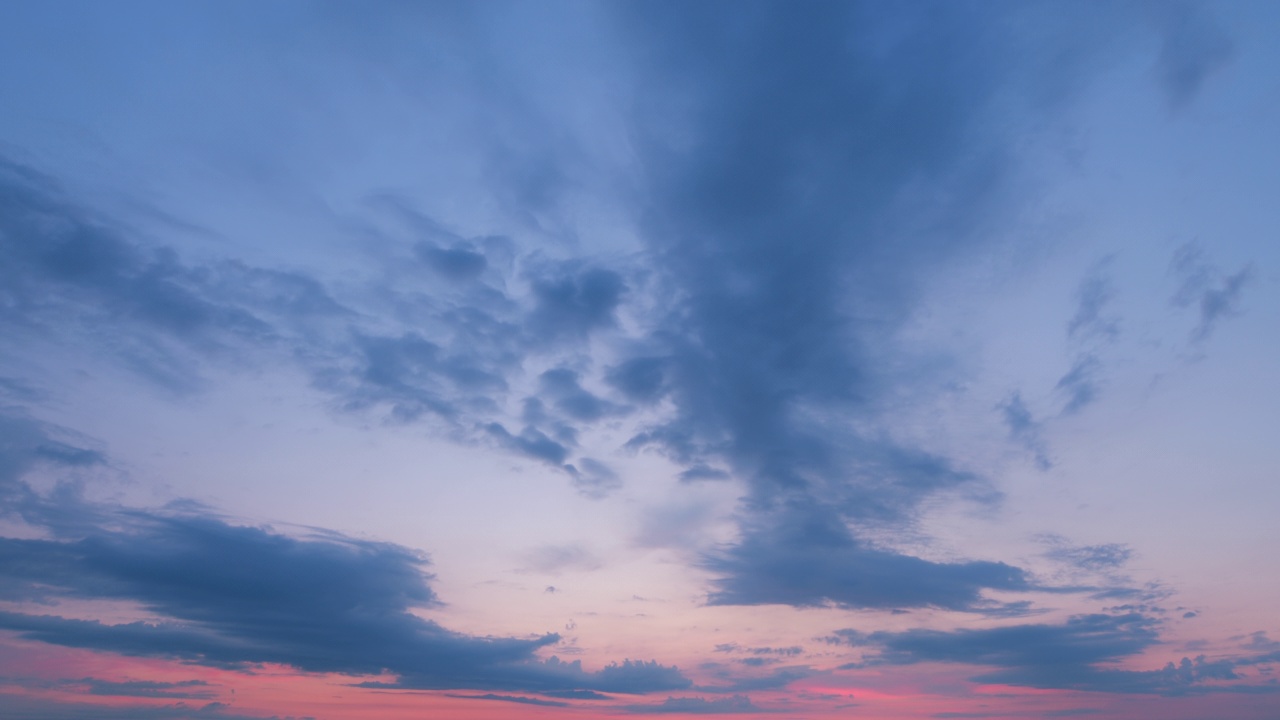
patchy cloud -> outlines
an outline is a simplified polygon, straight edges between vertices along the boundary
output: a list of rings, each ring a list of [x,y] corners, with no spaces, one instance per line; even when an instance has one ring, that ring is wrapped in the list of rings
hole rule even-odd
[[[764,712],[764,710],[753,704],[748,696],[735,695],[727,698],[709,699],[698,697],[668,698],[661,703],[622,706],[624,711],[639,714],[742,714]]]
[[[1112,341],[1120,334],[1119,319],[1109,310],[1115,295],[1114,283],[1108,271],[1112,258],[1108,256],[1094,265],[1079,286],[1077,293],[1077,309],[1067,325],[1067,336],[1073,340],[1081,340],[1092,339],[1104,341]]]
[[[164,705],[111,705],[69,702],[10,694],[0,694],[0,705],[4,709],[7,720],[316,720],[309,717],[247,715],[235,712],[231,706],[221,702],[212,702],[200,704],[179,703]]]
[[[1027,624],[985,629],[963,629],[952,631],[918,630],[864,633],[851,630],[837,631],[836,636],[849,645],[871,649],[862,666],[905,665],[927,662],[955,663],[996,668],[974,676],[972,681],[1049,689],[1063,689],[1121,693],[1178,695],[1192,692],[1221,691],[1254,692],[1267,689],[1254,683],[1231,683],[1242,679],[1233,668],[1256,662],[1257,658],[1211,660],[1203,656],[1167,663],[1162,669],[1145,671],[1116,669],[1114,662],[1139,655],[1158,644],[1159,621],[1137,612],[1117,615],[1097,614],[1075,616],[1061,624]]]
[[[1073,414],[1095,401],[1098,396],[1102,364],[1094,354],[1083,354],[1076,358],[1068,372],[1062,376],[1054,388],[1066,396],[1066,400],[1063,410],[1063,414]]]
[[[1014,392],[1004,401],[997,406],[1013,440],[1032,453],[1036,466],[1043,471],[1049,469],[1053,466],[1048,454],[1047,444],[1042,435],[1042,423],[1036,420],[1018,392]]]
[[[711,604],[740,605],[775,604],[883,609],[922,607],[979,611],[998,605],[984,599],[983,590],[1029,590],[1032,586],[1023,570],[1000,562],[939,563],[872,547],[854,538],[837,515],[801,509],[774,517],[771,525],[751,526],[742,542],[708,558],[705,565],[718,575],[708,600]]]
[[[389,672],[399,676],[396,687],[561,690],[589,689],[638,693],[681,688],[689,684],[677,670],[654,663],[626,662],[588,673],[578,664],[538,660],[533,653],[560,640],[555,633],[527,639],[468,636],[447,630],[410,612],[439,603],[422,569],[424,556],[392,544],[356,540],[332,534],[297,539],[260,528],[234,526],[208,516],[117,512],[110,515],[110,524],[57,540],[0,539],[0,553],[6,560],[0,573],[0,594],[9,599],[133,600],[154,616],[146,621],[117,624],[17,612],[0,612],[0,626],[23,637],[53,644],[228,667],[277,662],[306,671],[365,675]]]
[[[1171,264],[1171,272],[1179,282],[1179,286],[1171,300],[1173,305],[1180,308],[1195,307],[1198,311],[1198,322],[1190,336],[1192,343],[1203,343],[1210,337],[1217,326],[1224,319],[1238,314],[1240,297],[1244,288],[1253,275],[1252,265],[1246,265],[1235,273],[1224,276],[1206,257],[1202,248],[1195,243],[1188,243],[1178,249]]]

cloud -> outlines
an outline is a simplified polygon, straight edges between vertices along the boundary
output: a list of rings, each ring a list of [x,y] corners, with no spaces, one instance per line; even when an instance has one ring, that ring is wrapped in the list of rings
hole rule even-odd
[[[421,567],[427,562],[421,554],[391,544],[357,540],[330,533],[298,538],[195,514],[171,515],[121,511],[111,514],[109,523],[60,540],[0,538],[0,591],[8,599],[128,600],[136,603],[152,616],[145,620],[119,624],[17,612],[0,612],[0,626],[25,638],[54,644],[227,667],[276,662],[305,671],[363,675],[390,672],[400,677],[395,687],[513,690],[595,690],[638,693],[687,687],[688,681],[675,669],[654,663],[626,662],[586,673],[579,665],[537,660],[535,652],[560,640],[554,633],[531,638],[478,637],[452,632],[411,612],[439,603]]]
[[[62,473],[107,465],[107,459],[102,451],[87,446],[90,441],[64,428],[37,420],[20,408],[0,406],[0,516],[15,515],[34,519],[42,515],[45,522],[49,522],[49,509],[22,479],[37,468],[52,468]],[[0,598],[5,590],[0,586]]]
[[[66,702],[11,694],[0,694],[0,706],[4,711],[7,720],[316,720],[312,718],[299,718],[278,716],[246,715],[235,712],[226,703],[214,702],[198,705],[179,703],[160,706],[154,705],[110,705]]]
[[[1269,688],[1245,681],[1233,670],[1240,665],[1258,662],[1258,658],[1210,660],[1203,656],[1168,663],[1160,670],[1140,671],[1114,668],[1116,661],[1134,657],[1158,645],[1158,620],[1134,611],[1126,614],[1075,615],[1062,624],[1027,624],[984,629],[962,629],[951,631],[921,630],[863,633],[853,630],[837,631],[836,636],[849,645],[873,649],[858,666],[903,665],[931,662],[986,666],[996,669],[973,676],[972,681],[1048,689],[1063,689],[1118,693],[1179,695],[1196,692],[1265,692]]]
[[[543,432],[533,427],[525,427],[518,436],[512,434],[498,423],[491,423],[486,428],[489,434],[506,447],[529,457],[561,467],[569,454],[569,449],[564,445],[551,439]]]
[[[583,422],[593,422],[605,417],[620,413],[623,409],[587,391],[581,386],[579,373],[566,368],[556,368],[543,372],[539,377],[542,395],[551,401],[556,409],[572,420]]]
[[[701,692],[716,693],[735,693],[776,690],[783,689],[797,681],[814,676],[817,672],[806,666],[789,666],[776,668],[764,674],[742,675],[733,671],[712,672],[719,684],[699,686],[693,689]],[[773,658],[753,657],[739,660],[749,667],[761,667],[764,663],[753,663],[752,660],[769,661],[777,661]]]
[[[1126,564],[1132,555],[1132,549],[1126,545],[1113,543],[1095,545],[1077,546],[1069,544],[1064,538],[1050,535],[1043,538],[1052,546],[1044,555],[1058,562],[1063,562],[1086,571],[1103,572],[1117,569]]]
[[[1207,16],[1202,5],[1188,2],[1172,2],[1153,6],[1162,41],[1157,63],[1160,85],[1171,111],[1181,110],[1194,100],[1210,77],[1221,72],[1234,56],[1234,42],[1212,17]]]
[[[441,248],[424,242],[415,246],[414,251],[426,264],[439,274],[449,279],[458,281],[474,279],[484,272],[488,265],[485,255],[468,244],[458,244],[448,248]]]
[[[448,697],[477,700],[489,700],[531,705],[549,707],[569,707],[570,703],[523,696],[500,695],[498,694],[488,693],[481,695],[469,695],[447,694]]]
[[[598,569],[604,565],[601,559],[582,546],[575,544],[568,545],[551,545],[537,548],[526,555],[526,563],[530,569],[541,573],[556,574],[568,571],[587,572]]]
[[[1238,314],[1240,297],[1245,286],[1253,275],[1252,265],[1246,265],[1234,274],[1225,276],[1208,261],[1201,246],[1189,242],[1177,250],[1171,264],[1171,272],[1179,281],[1179,286],[1171,300],[1173,306],[1183,308],[1194,306],[1199,310],[1199,322],[1190,335],[1193,343],[1203,343],[1209,338],[1222,319]]]
[[[605,463],[588,457],[582,457],[576,465],[565,466],[572,476],[572,482],[576,489],[586,497],[599,499],[605,497],[622,486],[621,478]]]
[[[117,682],[86,678],[82,682],[86,683],[89,694],[94,695],[161,698],[186,699],[195,699],[211,697],[212,693],[207,682],[198,680],[192,680],[173,682],[143,681],[129,681]]]
[[[626,712],[638,714],[741,714],[766,712],[752,703],[749,697],[742,695],[735,695],[730,697],[709,700],[701,697],[684,697],[680,698],[670,697],[658,704],[645,704],[622,706]]]
[[[821,4],[797,14],[767,3],[685,6],[676,12],[629,6],[626,19],[644,56],[640,83],[649,90],[635,133],[647,202],[642,226],[657,302],[646,323],[656,329],[608,371],[609,382],[635,403],[664,400],[670,407],[634,437],[629,446],[658,450],[685,466],[688,480],[707,476],[701,469],[721,467],[748,487],[741,510],[742,541],[704,562],[716,574],[709,600],[716,603],[977,608],[983,588],[1021,586],[1020,570],[993,563],[940,564],[870,548],[849,536],[832,545],[805,531],[811,515],[849,521],[855,537],[866,527],[907,527],[927,499],[952,492],[990,503],[999,498],[984,478],[881,432],[905,388],[933,378],[890,370],[901,365],[894,334],[912,316],[923,286],[949,262],[980,249],[987,235],[977,231],[1010,203],[1017,171],[988,118],[1003,111],[1001,93],[1031,78],[1020,73],[1053,65],[1059,79],[1078,73],[1088,37],[1060,33],[1057,16],[1021,15],[1027,35],[1002,34],[983,7],[936,3],[927,10],[889,5]],[[813,513],[779,510],[804,504]]]
[[[34,331],[84,329],[99,323],[121,324],[134,330],[110,345],[117,354],[153,379],[176,389],[193,383],[191,369],[179,351],[197,347],[206,353],[234,340],[264,343],[276,336],[276,329],[251,309],[218,296],[219,275],[240,275],[243,268],[233,263],[204,269],[183,264],[169,247],[147,248],[129,239],[125,228],[69,200],[53,180],[32,169],[0,158],[0,283],[5,288],[0,321],[13,328]],[[247,288],[270,286],[277,301],[300,293],[311,293],[309,307],[314,311],[323,305],[315,287],[300,286],[285,274],[259,274],[242,284]]]
[[[50,680],[32,677],[9,677],[0,679],[0,684],[16,685],[25,689],[53,690],[103,696],[171,699],[211,699],[216,695],[215,688],[205,681],[193,680],[170,682],[135,680],[123,681],[109,681],[88,677],[77,679]]]
[[[774,518],[771,525],[750,526],[742,542],[708,558],[704,564],[717,575],[708,599],[709,604],[734,605],[777,604],[879,609],[934,607],[952,610],[981,611],[999,605],[983,599],[982,590],[1029,590],[1032,586],[1023,570],[1003,563],[979,561],[956,563],[939,563],[875,548],[852,537],[843,522],[834,515],[801,508]]]
[[[997,406],[1010,433],[1010,437],[1032,453],[1037,467],[1043,471],[1052,468],[1052,462],[1049,458],[1046,444],[1042,436],[1042,423],[1034,419],[1019,393],[1015,392]]]
[[[1077,357],[1068,372],[1061,377],[1054,388],[1068,396],[1063,410],[1063,414],[1073,414],[1095,401],[1099,392],[1099,381],[1098,376],[1101,372],[1102,364],[1095,355],[1087,353]]]
[[[641,357],[631,358],[609,369],[605,376],[606,382],[634,402],[651,403],[657,400],[668,391],[666,375],[668,359],[661,357]]]
[[[1116,295],[1114,285],[1108,273],[1112,258],[1108,256],[1094,265],[1079,286],[1077,293],[1078,308],[1067,326],[1068,337],[1075,340],[1095,339],[1105,341],[1112,341],[1119,335],[1119,319],[1106,311]]]
[[[605,268],[588,266],[580,267],[573,263],[566,263],[531,272],[530,276],[534,305],[526,322],[534,345],[547,345],[563,339],[582,339],[595,330],[612,326],[616,320],[614,314],[627,288],[620,274]]]

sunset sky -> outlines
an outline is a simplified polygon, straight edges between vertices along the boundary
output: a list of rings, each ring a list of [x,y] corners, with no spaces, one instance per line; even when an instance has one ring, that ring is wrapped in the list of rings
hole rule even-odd
[[[1280,2],[1088,2],[133,2],[0,1],[0,716],[9,720],[469,719],[680,717],[1272,720],[1280,716]]]

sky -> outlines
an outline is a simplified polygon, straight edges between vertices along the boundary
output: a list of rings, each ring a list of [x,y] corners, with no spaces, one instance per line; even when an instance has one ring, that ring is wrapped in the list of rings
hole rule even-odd
[[[0,5],[0,716],[17,719],[692,718],[706,717],[1273,720],[1280,715],[1280,443],[1280,5],[1266,2],[805,2],[11,2]]]

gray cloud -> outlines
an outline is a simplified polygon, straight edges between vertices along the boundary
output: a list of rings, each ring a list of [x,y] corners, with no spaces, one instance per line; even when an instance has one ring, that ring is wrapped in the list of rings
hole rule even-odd
[[[1098,397],[1102,364],[1094,354],[1085,353],[1076,358],[1068,372],[1059,379],[1055,388],[1066,396],[1066,401],[1062,413],[1069,414],[1075,413],[1095,401]]]
[[[59,540],[0,539],[0,595],[11,600],[59,598],[134,600],[158,619],[113,625],[95,621],[13,612],[0,612],[0,626],[25,638],[60,645],[229,667],[268,662],[290,665],[304,671],[361,674],[393,673],[400,677],[394,687],[455,689],[596,690],[638,693],[682,688],[689,683],[675,668],[630,661],[586,673],[579,664],[537,660],[533,653],[560,640],[555,633],[529,639],[466,636],[446,629],[409,611],[439,603],[422,570],[424,556],[396,545],[354,540],[333,533],[298,539],[259,528],[234,526],[205,515],[170,515],[119,510],[108,514],[109,523]]]
[[[1198,323],[1191,333],[1192,343],[1204,343],[1223,319],[1238,314],[1240,297],[1245,286],[1253,275],[1252,265],[1247,265],[1231,275],[1223,275],[1206,257],[1202,248],[1194,243],[1187,243],[1177,250],[1171,263],[1171,271],[1180,284],[1171,301],[1174,306],[1182,308],[1195,306],[1198,311]]]
[[[853,538],[842,522],[832,513],[822,517],[806,509],[779,517],[769,526],[750,526],[743,542],[707,559],[706,566],[718,575],[708,600],[712,604],[786,604],[800,606],[836,605],[841,607],[889,609],[911,607],[934,607],[956,610],[980,611],[999,605],[983,600],[983,589],[1028,590],[1032,587],[1023,570],[998,562],[937,563],[869,546]]]
[[[1203,656],[1168,663],[1159,670],[1142,671],[1115,669],[1111,663],[1140,654],[1158,644],[1158,622],[1149,616],[1134,612],[1125,614],[1098,614],[1074,616],[1062,624],[1028,624],[985,629],[963,629],[952,631],[918,630],[864,633],[853,630],[838,631],[835,636],[849,645],[874,649],[859,666],[907,665],[925,662],[955,663],[996,668],[972,677],[973,681],[1050,689],[1064,689],[1133,694],[1178,695],[1199,692],[1266,692],[1278,689],[1245,681],[1234,671],[1237,666],[1259,662],[1259,657],[1210,660]]]
[[[873,432],[899,384],[928,379],[893,377],[893,333],[912,314],[923,283],[946,262],[981,248],[983,235],[974,231],[1010,201],[1016,169],[983,118],[997,110],[1001,90],[1030,79],[1021,72],[1052,67],[1060,80],[1079,71],[1089,33],[1061,33],[1060,18],[1041,8],[1022,17],[1027,35],[1004,35],[979,6],[933,3],[927,9],[883,5],[817,4],[798,14],[768,3],[702,4],[675,11],[628,7],[626,20],[644,54],[645,109],[636,120],[648,200],[643,230],[661,303],[651,321],[658,330],[609,372],[609,380],[636,402],[667,398],[674,412],[633,438],[632,448],[656,448],[686,466],[690,480],[705,476],[700,468],[723,466],[749,487],[742,511],[743,540],[704,562],[715,574],[712,603],[840,604],[854,607],[929,606],[977,610],[983,588],[1018,588],[1024,582],[1018,569],[993,563],[940,564],[870,548],[856,537],[869,526],[908,525],[925,498],[952,492],[989,502],[999,498],[982,477]],[[833,544],[806,527],[844,524]],[[886,44],[875,39],[887,27],[911,28]]]
[[[1114,340],[1119,334],[1119,319],[1107,311],[1115,296],[1114,284],[1108,273],[1111,257],[1107,257],[1095,264],[1083,280],[1077,291],[1077,309],[1067,326],[1068,337],[1075,340],[1095,339],[1106,341]]]

